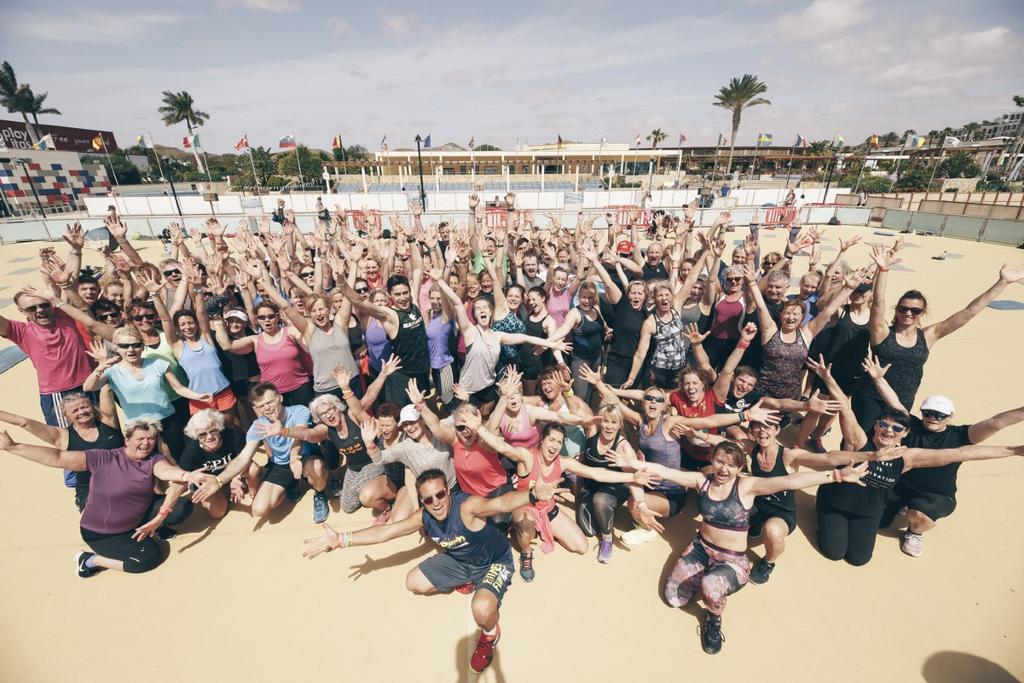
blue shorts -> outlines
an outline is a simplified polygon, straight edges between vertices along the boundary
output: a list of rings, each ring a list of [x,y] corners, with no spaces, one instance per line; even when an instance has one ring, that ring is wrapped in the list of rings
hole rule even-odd
[[[446,553],[442,552],[420,563],[418,568],[438,591],[447,592],[471,582],[476,590],[487,590],[493,593],[498,600],[499,606],[512,580],[515,571],[510,552],[499,562],[477,567],[460,561]]]

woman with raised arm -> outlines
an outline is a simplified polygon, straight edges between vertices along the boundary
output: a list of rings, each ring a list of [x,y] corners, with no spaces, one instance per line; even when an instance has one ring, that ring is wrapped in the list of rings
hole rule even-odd
[[[593,410],[577,396],[574,395],[571,371],[565,366],[548,368],[542,371],[538,379],[538,395],[523,399],[529,404],[536,405],[563,416],[578,416],[586,421],[594,416]],[[563,442],[563,455],[576,458],[586,445],[587,439],[596,433],[596,426],[583,427],[562,421],[566,436]]]
[[[510,285],[506,292],[503,281],[497,276],[493,259],[483,258],[483,264],[494,283],[493,291],[494,313],[491,329],[496,332],[510,334],[523,334],[526,330],[525,323],[520,316],[524,295],[524,290],[518,285]],[[499,377],[503,375],[508,367],[519,363],[520,345],[501,344],[497,373]]]
[[[605,378],[608,383],[616,387],[630,388],[625,384],[632,367],[635,351],[640,342],[641,329],[648,314],[645,306],[647,295],[645,284],[642,280],[634,280],[629,282],[625,295],[601,262],[591,251],[585,254],[592,264],[605,287],[604,298],[612,306],[614,313],[613,331],[606,363]]]
[[[630,371],[623,386],[630,387],[635,385],[653,343],[653,350],[650,360],[650,378],[644,377],[641,386],[654,385],[663,389],[674,388],[679,370],[685,365],[686,353],[683,322],[674,304],[674,298],[671,286],[663,282],[654,286],[654,309],[641,326],[639,343],[634,353]]]
[[[173,315],[173,325],[177,338],[171,346],[174,354],[188,378],[188,385],[195,391],[212,394],[214,400],[208,404],[193,401],[189,402],[190,415],[194,415],[202,409],[212,408],[221,412],[228,418],[232,426],[237,428],[240,424],[236,409],[237,399],[224,372],[212,337],[209,317],[205,307],[205,296],[196,291],[196,310],[181,309]]]
[[[663,590],[663,598],[671,607],[684,607],[699,596],[707,607],[707,615],[701,629],[701,645],[707,654],[719,653],[723,641],[721,623],[728,596],[742,588],[749,579],[750,563],[746,556],[748,545],[747,534],[756,497],[843,481],[848,486],[862,486],[861,480],[867,472],[867,463],[824,472],[806,472],[774,477],[739,477],[747,462],[741,449],[736,443],[725,441],[715,447],[712,457],[710,472],[685,472],[654,464],[647,464],[648,471],[685,488],[693,489],[698,492],[698,507],[703,520],[693,541],[680,557],[666,580]]]
[[[145,345],[141,357],[160,359],[164,360],[181,384],[188,384],[187,376],[181,367],[172,347],[178,341],[170,310],[180,307],[172,303],[172,309],[165,304],[163,291],[172,287],[169,281],[159,282],[156,267],[148,263],[136,273],[141,285],[140,289],[149,293],[150,301],[134,300],[128,310],[128,324],[136,328],[139,332]],[[176,412],[181,426],[186,422],[190,413],[188,400],[168,387],[169,397]],[[183,277],[175,289],[174,298],[181,302],[187,289],[187,281]]]
[[[452,408],[454,399],[453,387],[457,379],[454,374],[454,358],[451,352],[450,344],[455,328],[453,308],[437,284],[432,284],[429,290],[429,305],[427,316],[426,333],[427,337],[433,383],[440,403],[447,409]]]
[[[588,281],[581,284],[578,290],[578,305],[570,309],[566,315],[563,323],[552,336],[557,339],[563,339],[569,336],[572,346],[570,366],[574,378],[572,387],[573,393],[585,403],[590,405],[594,387],[578,376],[580,366],[601,367],[604,341],[612,330],[605,321],[600,309],[597,288],[593,283]]]
[[[709,271],[711,275],[704,299],[712,308],[712,318],[709,329],[710,335],[705,344],[705,349],[709,357],[711,366],[717,368],[721,366],[738,341],[740,329],[743,327],[747,310],[746,294],[744,290],[745,276],[745,266],[730,265],[721,272],[721,284],[715,274],[725,245],[723,240],[717,240],[709,245]]]
[[[1024,265],[1013,268],[1002,266],[997,281],[960,311],[937,323],[922,328],[921,320],[928,307],[926,296],[917,290],[908,290],[898,299],[895,315],[890,324],[885,321],[887,307],[885,298],[889,269],[902,260],[895,256],[896,248],[890,249],[875,246],[871,255],[878,267],[874,282],[869,324],[869,338],[871,349],[881,363],[894,366],[886,378],[904,406],[913,406],[923,374],[923,368],[933,347],[939,340],[964,326],[994,300],[1009,284],[1024,280]],[[868,430],[875,423],[885,406],[870,378],[863,378],[854,397],[854,407],[861,428]]]
[[[157,447],[160,425],[155,419],[142,418],[126,423],[125,445],[112,449],[70,450],[16,443],[5,431],[0,431],[0,449],[45,466],[91,473],[90,493],[81,518],[81,536],[93,552],[81,551],[75,555],[76,572],[80,578],[90,578],[104,569],[134,573],[148,572],[163,561],[160,549],[151,537],[170,537],[166,525],[182,522],[191,513],[192,505],[188,499],[178,499],[186,489],[184,484],[202,485],[211,476],[200,472],[187,472],[167,460]],[[172,482],[165,495],[156,495],[153,490],[158,481]]]

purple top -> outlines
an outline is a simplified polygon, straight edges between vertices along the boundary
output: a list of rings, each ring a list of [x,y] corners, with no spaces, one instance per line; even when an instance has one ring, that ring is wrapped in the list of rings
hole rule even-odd
[[[93,532],[105,534],[117,534],[131,531],[144,522],[143,518],[152,503],[156,479],[153,472],[156,463],[165,460],[164,456],[158,451],[140,461],[128,457],[124,446],[113,450],[92,449],[85,451],[88,470],[91,474],[89,495],[81,519],[81,527]]]
[[[383,327],[380,322],[375,319],[370,319],[364,333],[364,339],[368,350],[369,364],[370,368],[376,372],[380,371],[383,361],[391,355],[392,347],[386,331]]]
[[[452,364],[453,358],[449,350],[449,339],[453,329],[453,320],[445,322],[442,315],[438,315],[427,322],[426,331],[431,369],[438,370]]]

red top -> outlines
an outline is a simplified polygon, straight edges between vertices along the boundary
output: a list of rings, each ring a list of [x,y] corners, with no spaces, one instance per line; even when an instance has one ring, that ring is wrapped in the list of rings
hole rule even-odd
[[[455,472],[458,485],[463,492],[473,495],[486,496],[499,487],[505,485],[508,481],[508,475],[503,468],[497,455],[478,440],[469,447],[464,446],[460,440],[456,439],[453,448]]]
[[[531,470],[527,476],[518,478],[516,485],[516,489],[520,491],[527,490],[531,482],[542,480],[549,483],[557,482],[562,476],[561,457],[556,457],[551,472],[545,476],[542,473],[541,456],[537,449],[532,449],[533,456]],[[554,499],[546,501],[538,501],[538,503],[529,507],[535,507],[539,510],[546,513],[553,509],[555,505]]]
[[[255,353],[260,370],[261,381],[273,383],[280,393],[292,391],[300,387],[310,380],[310,376],[304,365],[303,350],[289,334],[287,329],[282,329],[282,339],[273,344],[266,341],[261,333],[256,335]]]
[[[44,327],[34,322],[9,321],[9,330],[6,336],[18,346],[30,359],[36,369],[40,394],[51,394],[81,387],[96,366],[87,354],[85,345],[74,320],[61,311],[56,310],[54,327]]]
[[[688,404],[680,391],[676,390],[670,393],[669,399],[671,404],[681,416],[691,418],[707,417],[716,414],[716,407],[722,405],[715,396],[713,389],[709,388],[705,392],[704,396],[694,405]],[[683,438],[679,441],[685,453],[695,460],[710,461],[710,457],[713,447],[702,440],[696,443],[687,438]],[[717,433],[717,427],[706,431],[713,434]]]

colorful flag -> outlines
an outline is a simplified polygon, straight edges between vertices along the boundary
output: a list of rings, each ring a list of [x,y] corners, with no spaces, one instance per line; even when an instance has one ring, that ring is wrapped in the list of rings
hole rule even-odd
[[[296,148],[295,138],[293,134],[289,134],[280,138],[279,143],[279,149],[291,149]]]
[[[432,145],[431,140],[431,136],[429,133],[425,138],[423,142],[423,147],[429,149]]]
[[[381,141],[380,146],[382,150],[387,151],[388,149],[387,138],[386,134],[385,134]]]
[[[154,143],[150,133],[145,133],[145,134],[137,136],[136,141],[136,145],[149,149],[154,149]],[[102,146],[102,141],[99,135],[97,135],[97,139],[93,141],[94,150],[96,147],[97,140]]]
[[[904,146],[904,149],[921,149],[926,143],[926,139],[922,136],[920,136],[909,134],[906,139]]]
[[[943,148],[948,147],[955,147],[960,145],[961,141],[957,138],[953,136],[946,136],[943,141],[942,146]]]
[[[99,151],[104,147],[102,138],[100,134],[96,134],[91,141],[91,145],[94,150]]]
[[[471,150],[475,149],[475,138],[476,137],[472,136],[471,137],[468,144],[468,148]]]
[[[838,135],[832,140],[832,147],[837,149],[843,147],[845,143],[844,136]]]
[[[558,146],[562,146],[564,144],[563,141],[559,133],[557,136],[557,144]]]
[[[809,141],[805,138],[804,138],[798,133],[796,139],[793,146],[795,148],[808,148],[810,145]]]
[[[338,149],[342,149],[343,145],[340,133],[332,138],[331,146],[332,150]]]
[[[602,145],[607,143],[606,137],[602,135],[601,139],[601,143]]]
[[[728,138],[723,135],[720,133],[718,137],[717,146],[723,146],[728,144]]]
[[[687,143],[687,138],[685,134],[680,132],[679,137],[678,146],[682,146],[686,141]]]
[[[243,136],[238,140],[234,146],[235,150],[239,152],[250,147],[247,139],[247,134],[243,134]]]
[[[874,134],[869,137],[868,142],[868,147],[872,147],[875,148],[879,147],[880,142],[879,141],[879,136]]]
[[[41,138],[35,143],[32,146],[33,149],[43,151],[50,150],[54,150],[55,146],[51,135],[49,134]]]
[[[639,148],[641,144],[641,139],[642,139],[640,135],[638,135],[635,139],[635,148]]]
[[[759,133],[757,140],[757,146],[767,145],[771,145],[773,140],[773,135],[769,133]]]
[[[183,149],[197,149],[200,147],[200,143],[198,134],[192,134],[194,135],[184,136],[183,139]]]

